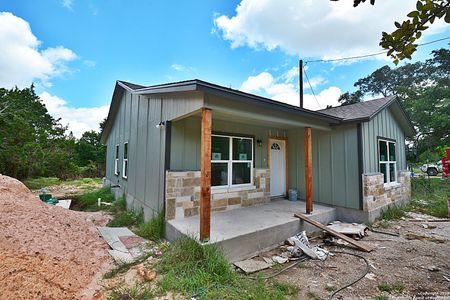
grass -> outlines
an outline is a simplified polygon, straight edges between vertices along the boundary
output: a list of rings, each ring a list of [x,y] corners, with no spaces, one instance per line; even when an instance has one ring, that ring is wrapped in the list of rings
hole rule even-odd
[[[262,280],[254,280],[241,276],[234,272],[221,251],[216,245],[201,245],[193,239],[189,238],[181,238],[173,244],[167,250],[156,267],[159,274],[165,274],[158,283],[162,293],[173,291],[180,293],[186,296],[195,296],[202,299],[262,299],[260,300],[284,299],[289,295],[294,296],[298,293],[298,289],[294,286],[288,283],[282,283],[275,281],[271,281],[266,283]]]
[[[450,198],[450,184],[449,180],[442,180],[439,178],[412,178],[411,181],[412,198],[410,204],[403,206],[391,206],[381,212],[380,216],[380,220],[384,221],[395,220],[405,216],[406,212],[409,211],[425,214],[441,218],[446,218],[448,213],[448,208],[447,199]]]
[[[136,235],[137,234],[142,237],[149,240],[158,241],[162,239],[164,237],[165,233],[165,217],[163,212],[162,211],[156,215],[153,219],[146,223],[142,223],[136,231]]]
[[[110,294],[107,299],[110,300],[128,300],[137,299],[141,300],[154,299],[155,297],[153,290],[144,283],[137,283],[132,287],[118,286],[112,289]]]
[[[399,293],[403,291],[405,287],[403,283],[399,282],[391,283],[383,282],[377,285],[378,289],[378,290],[388,292],[388,293],[395,292],[399,292]]]
[[[104,187],[97,190],[87,192],[83,194],[78,198],[74,207],[78,210],[89,211],[96,211],[104,208],[98,206],[97,198],[101,198],[101,202],[107,202],[111,203],[115,200],[110,188],[108,187]]]
[[[448,213],[448,208],[447,199],[450,198],[450,180],[442,180],[439,178],[414,178],[411,180],[412,192],[412,200],[410,204],[410,210],[430,215],[441,218],[446,218]]]
[[[39,177],[37,178],[32,178],[24,180],[23,182],[29,189],[33,190],[37,190],[42,188],[65,184],[66,185],[85,186],[86,190],[90,188],[89,186],[101,184],[101,178],[84,178],[80,179],[70,180],[63,181],[58,178],[54,177]]]
[[[120,211],[114,215],[114,218],[106,225],[109,227],[128,227],[139,226],[139,225],[144,223],[144,219],[143,212],[137,213],[136,213],[132,211]]]

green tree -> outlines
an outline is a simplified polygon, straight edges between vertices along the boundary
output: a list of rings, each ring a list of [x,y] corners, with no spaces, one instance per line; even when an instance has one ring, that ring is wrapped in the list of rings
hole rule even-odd
[[[361,91],[357,91],[353,93],[347,92],[343,94],[342,93],[338,99],[338,102],[342,104],[340,105],[343,106],[347,105],[361,102],[363,94]]]
[[[417,155],[429,149],[434,149],[439,146],[450,144],[450,50],[446,49],[440,49],[432,52],[432,57],[424,62],[419,62],[412,64],[406,64],[400,67],[392,69],[387,66],[382,67],[368,76],[358,80],[355,85],[358,89],[355,93],[359,92],[363,95],[382,96],[397,95],[408,113],[418,133],[413,142],[416,150]]]
[[[80,166],[89,167],[91,172],[90,176],[101,176],[102,174],[103,167],[105,163],[106,151],[106,146],[102,145],[100,141],[101,133],[96,131],[91,130],[83,133],[77,144],[78,160]]]

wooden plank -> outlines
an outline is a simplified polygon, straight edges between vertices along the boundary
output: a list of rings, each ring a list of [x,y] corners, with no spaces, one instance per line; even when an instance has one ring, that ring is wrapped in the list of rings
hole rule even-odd
[[[294,214],[294,216],[319,228],[347,242],[361,250],[365,251],[366,252],[370,252],[374,249],[366,245],[364,245],[351,238],[332,229],[316,221],[311,219],[304,215],[300,214]]]
[[[306,200],[306,213],[308,214],[312,213],[313,209],[312,196],[312,135],[310,127],[305,127],[304,132],[304,140],[305,162],[305,178]]]
[[[204,108],[202,110],[201,137],[201,180],[200,203],[200,241],[208,241],[210,237],[210,222],[211,200],[211,141],[212,119],[212,110]]]

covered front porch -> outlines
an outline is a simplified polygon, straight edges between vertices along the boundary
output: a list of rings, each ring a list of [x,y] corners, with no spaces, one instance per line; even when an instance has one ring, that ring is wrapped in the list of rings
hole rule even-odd
[[[294,213],[304,213],[306,209],[306,203],[303,201],[291,201],[281,198],[277,198],[263,204],[224,211],[211,212],[210,235],[211,237],[208,243],[213,243],[218,245],[222,248],[227,259],[233,262],[250,257],[254,255],[269,249],[282,242],[288,237],[292,236],[303,230],[310,232],[316,231],[318,229],[294,217]],[[200,239],[200,215],[184,218],[173,219],[166,222],[166,237],[170,242],[184,235]],[[313,213],[309,217],[324,224],[326,224],[336,219],[336,209],[329,206],[315,204]]]

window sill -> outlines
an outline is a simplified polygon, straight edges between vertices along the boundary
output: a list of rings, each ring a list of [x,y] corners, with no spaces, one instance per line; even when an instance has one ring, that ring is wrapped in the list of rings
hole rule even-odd
[[[256,189],[256,186],[254,185],[248,184],[250,185],[245,185],[229,187],[212,187],[211,190],[211,194],[227,193],[243,191],[252,190]]]
[[[401,186],[401,184],[397,182],[392,182],[390,183],[385,183],[384,186],[385,190],[389,190],[393,188]]]

